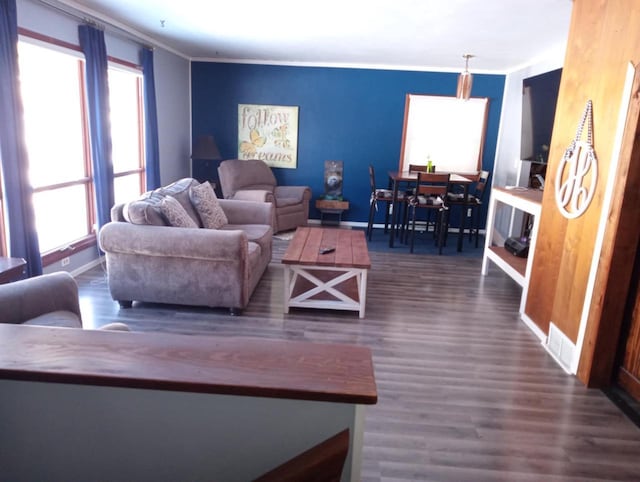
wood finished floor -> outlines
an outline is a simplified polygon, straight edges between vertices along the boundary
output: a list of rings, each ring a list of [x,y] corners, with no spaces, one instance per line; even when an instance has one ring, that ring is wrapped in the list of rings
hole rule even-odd
[[[480,258],[410,255],[405,248],[394,249],[392,253],[371,252],[372,267],[369,277],[366,317],[360,321],[356,312],[293,309],[289,315],[283,315],[283,269],[279,261],[288,242],[275,239],[274,258],[242,316],[231,317],[226,310],[135,303],[132,309],[122,310],[110,298],[103,268],[97,267],[79,276],[82,311],[86,327],[96,327],[115,320],[127,323],[132,330],[181,333],[195,335],[244,336],[368,345],[372,350],[379,396],[379,403],[366,409],[362,481],[537,481],[640,480],[640,430],[600,391],[586,388],[574,377],[566,375],[545,352],[539,341],[518,318],[519,286],[495,267],[486,278],[480,275]]]

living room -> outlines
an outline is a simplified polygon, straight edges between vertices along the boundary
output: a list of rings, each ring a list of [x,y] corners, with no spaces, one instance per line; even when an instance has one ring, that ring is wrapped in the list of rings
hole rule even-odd
[[[343,159],[345,163],[345,191],[353,205],[344,218],[347,223],[363,223],[367,215],[369,195],[366,167],[370,162],[382,173],[396,168],[404,109],[404,97],[407,92],[453,95],[459,70],[444,72],[308,66],[266,65],[223,62],[192,61],[169,48],[155,46],[155,60],[160,152],[160,175],[163,184],[191,175],[190,154],[192,142],[199,134],[214,134],[223,158],[237,157],[237,104],[242,103],[300,105],[299,156],[297,169],[275,169],[278,180],[284,184],[308,184],[316,195],[323,191],[323,162],[327,159]],[[473,96],[491,98],[482,167],[492,171],[494,187],[517,184],[518,137],[520,128],[521,88],[522,79],[564,66],[565,50],[563,45],[543,59],[514,71],[499,73],[474,73]],[[20,27],[77,45],[77,19],[37,2],[18,1],[18,23]],[[109,54],[139,65],[137,43],[107,28],[105,32]],[[69,256],[69,264],[64,267],[58,262],[46,267],[45,272],[68,270],[79,274],[85,266],[99,265],[94,247]],[[572,277],[572,271],[563,276],[546,265],[539,267],[537,276],[555,281],[533,295],[550,310],[561,311],[560,301],[544,300],[559,278]],[[271,293],[263,287],[247,321],[251,329],[260,330],[258,309],[269,305]],[[578,320],[561,327],[575,343],[587,322]],[[117,308],[100,299],[105,312],[95,316],[105,319],[115,314]],[[181,327],[159,322],[156,328],[162,331],[182,332]],[[544,258],[551,265],[559,258],[557,251],[550,250]],[[240,334],[222,319],[219,331]],[[513,293],[508,280],[494,280],[508,293]],[[575,131],[575,114],[566,127],[566,132]],[[388,270],[399,276],[383,259],[377,259]],[[554,147],[554,154],[560,155],[562,139]],[[298,335],[304,337],[305,330],[315,331],[308,323]],[[579,306],[581,315],[584,305],[581,299],[570,304]],[[589,374],[580,377],[581,383],[590,384]],[[331,340],[332,334],[327,330],[319,337]],[[351,336],[344,334],[336,338],[354,341]],[[380,303],[375,303],[376,309],[388,313]],[[185,315],[172,312],[161,317],[181,316]],[[318,219],[318,213],[312,209],[311,219]],[[269,274],[268,280],[275,284],[275,275]],[[268,324],[280,323],[275,316]],[[343,322],[349,316],[335,318]],[[309,321],[326,322],[309,317]],[[389,293],[375,291],[385,297]],[[551,243],[564,244],[562,239]],[[402,291],[393,294],[402,297]]]

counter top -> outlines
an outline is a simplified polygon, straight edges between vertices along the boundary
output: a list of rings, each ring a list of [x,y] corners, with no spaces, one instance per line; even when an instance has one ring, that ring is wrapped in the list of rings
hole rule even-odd
[[[235,395],[364,404],[376,404],[377,394],[371,352],[367,347],[359,346],[250,338],[91,330],[0,324],[0,378],[34,381]]]

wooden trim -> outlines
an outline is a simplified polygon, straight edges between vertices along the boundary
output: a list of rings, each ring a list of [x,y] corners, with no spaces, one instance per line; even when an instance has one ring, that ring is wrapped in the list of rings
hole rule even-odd
[[[142,74],[142,66],[134,63],[111,56],[107,56],[108,62],[110,62],[124,66],[138,71]]]
[[[89,248],[96,245],[97,241],[96,233],[92,233],[63,247],[42,254],[42,263],[45,267],[50,265],[78,252]]]
[[[8,253],[7,248],[6,229],[4,213],[4,205],[6,201],[4,197],[2,175],[2,170],[0,166],[0,256],[6,256]]]
[[[346,429],[327,439],[256,479],[256,482],[266,482],[329,481],[339,482],[343,471],[344,465],[349,449],[349,429]]]
[[[403,163],[405,147],[404,136],[407,130],[408,123],[408,119],[410,100],[410,94],[405,94],[405,101],[404,114],[402,135],[403,135],[399,160],[398,170],[400,173],[403,169]]]
[[[61,47],[78,52],[82,52],[80,46],[49,36],[22,27],[18,27],[18,31],[19,35],[21,35]]]
[[[114,173],[114,178],[125,177],[131,175],[140,174],[144,172],[144,168],[138,168],[130,170]]]
[[[136,83],[138,104],[137,107],[138,123],[139,151],[138,156],[140,169],[142,174],[139,178],[139,183],[140,193],[146,192],[146,142],[144,101],[143,78],[138,78]]]
[[[376,404],[377,392],[370,348],[361,346],[260,339],[256,338],[177,335],[173,334],[74,329],[4,324],[0,324],[0,378],[18,380],[217,394],[361,404]]]
[[[620,386],[630,395],[636,400],[640,400],[640,380],[633,375],[624,368],[620,368],[618,372],[617,380]]]
[[[636,66],[636,70],[621,148],[615,186],[610,208],[607,214],[607,223],[594,286],[593,293],[602,295],[594,296],[589,310],[584,340],[577,373],[578,378],[589,387],[604,387],[609,385],[614,375],[614,365],[633,268],[633,263],[640,238],[640,190],[640,138],[637,134],[640,127],[640,66]]]
[[[88,233],[92,233],[93,227],[96,223],[95,189],[93,179],[92,157],[91,148],[89,115],[86,90],[85,71],[83,64],[79,63],[78,68],[78,78],[81,92],[80,99],[81,105],[79,106],[81,116],[83,133],[82,137],[83,141],[83,148],[84,166],[85,174],[90,180],[85,191],[85,203],[87,207],[87,224],[86,228]]]
[[[38,187],[33,188],[33,192],[37,193],[60,189],[64,189],[65,188],[74,186],[87,184],[91,182],[91,177],[85,177],[76,180],[70,181],[49,185]]]
[[[74,51],[82,53],[82,48],[78,45],[61,40],[23,27],[18,27],[18,34],[27,37]],[[111,56],[107,56],[107,61],[117,64],[142,72],[142,66],[138,64]]]

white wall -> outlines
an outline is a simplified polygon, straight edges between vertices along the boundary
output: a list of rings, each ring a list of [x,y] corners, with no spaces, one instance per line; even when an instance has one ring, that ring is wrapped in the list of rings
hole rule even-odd
[[[518,172],[521,164],[520,157],[521,124],[522,106],[522,82],[526,78],[554,70],[563,67],[566,46],[560,46],[544,60],[517,71],[509,73],[506,77],[502,111],[501,115],[492,185],[500,187],[518,184]],[[508,229],[510,213],[505,209],[499,209],[496,214],[496,221],[495,225],[498,232],[497,241],[508,236]]]
[[[164,185],[184,177],[190,176],[191,130],[190,91],[191,93],[190,61],[156,47],[154,54],[154,66],[158,119],[161,183]]]
[[[0,421],[2,425],[0,432],[0,464],[3,480],[36,480],[59,481],[108,480],[150,481],[211,480],[229,482],[242,482],[252,480],[348,427],[350,434],[350,447],[341,478],[343,482],[360,480],[364,406],[344,403],[144,389],[0,379]]]

